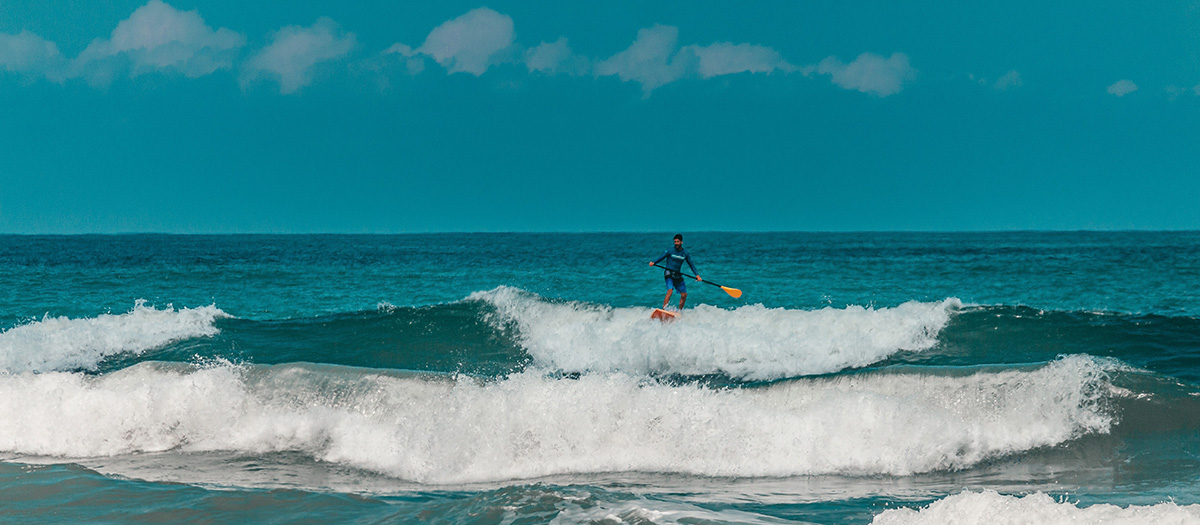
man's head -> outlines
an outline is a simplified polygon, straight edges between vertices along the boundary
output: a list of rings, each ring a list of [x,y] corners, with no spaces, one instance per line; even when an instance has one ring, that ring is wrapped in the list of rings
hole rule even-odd
[[[683,238],[682,234],[676,234],[674,237],[674,244],[677,249],[681,248],[682,244]]]

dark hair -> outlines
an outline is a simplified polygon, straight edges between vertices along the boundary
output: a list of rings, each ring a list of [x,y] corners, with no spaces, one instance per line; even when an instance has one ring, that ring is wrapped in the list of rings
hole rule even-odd
[[[683,239],[683,238],[682,234],[676,234],[674,237],[674,239],[682,241]]]

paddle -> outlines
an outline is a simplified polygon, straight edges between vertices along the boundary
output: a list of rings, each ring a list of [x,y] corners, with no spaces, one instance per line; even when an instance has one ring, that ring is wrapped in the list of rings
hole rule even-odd
[[[728,294],[734,298],[740,298],[742,291],[738,289],[724,286],[717,284],[717,283],[705,280],[701,280],[701,282],[719,287]],[[696,276],[690,275],[680,272],[685,277],[696,279]],[[671,270],[658,264],[654,264],[654,266],[667,270]]]

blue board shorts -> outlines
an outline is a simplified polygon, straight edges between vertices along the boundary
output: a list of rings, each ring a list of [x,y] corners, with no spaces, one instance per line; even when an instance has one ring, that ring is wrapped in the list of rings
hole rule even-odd
[[[676,290],[682,294],[687,294],[686,284],[685,280],[681,278],[678,282],[674,281],[670,276],[665,276],[666,288],[669,290]]]

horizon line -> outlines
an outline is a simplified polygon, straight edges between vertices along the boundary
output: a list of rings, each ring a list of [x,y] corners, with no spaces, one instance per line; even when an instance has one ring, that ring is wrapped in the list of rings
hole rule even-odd
[[[160,232],[152,231],[45,233],[0,232],[2,237],[16,237],[149,236],[378,236],[427,235],[505,235],[574,234],[578,235],[601,234],[667,234],[680,232],[694,234],[763,234],[786,233],[827,234],[962,234],[1041,233],[1200,233],[1200,229],[1146,229],[1129,228],[1125,229],[987,229],[965,230],[656,230],[598,230],[590,231],[552,230],[529,230],[487,231],[455,230],[433,231],[391,232]]]

